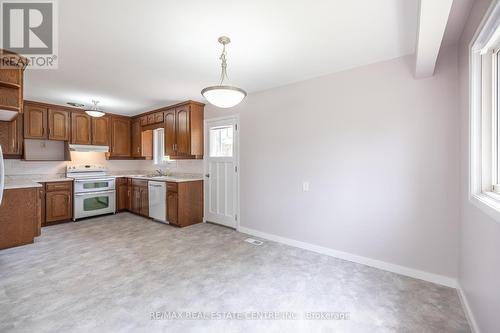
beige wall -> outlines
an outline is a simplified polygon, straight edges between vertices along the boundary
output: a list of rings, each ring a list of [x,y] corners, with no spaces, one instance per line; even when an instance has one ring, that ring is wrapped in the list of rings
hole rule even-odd
[[[455,46],[442,51],[435,77],[415,81],[412,72],[412,57],[403,57],[249,95],[242,104],[232,110],[221,110],[207,105],[206,117],[216,117],[234,112],[240,114],[241,173],[241,223],[243,227],[448,277],[456,278],[458,265],[459,213],[457,208],[459,203],[459,119],[457,109],[457,54]],[[302,181],[310,181],[310,192],[302,192]]]
[[[493,333],[500,332],[500,318],[499,314],[500,304],[500,223],[493,220],[469,202],[468,197],[469,167],[469,156],[468,152],[469,146],[469,93],[468,89],[469,81],[469,45],[476,30],[492,1],[488,0],[477,0],[474,5],[459,44],[460,107],[461,133],[460,137],[461,147],[461,230],[459,282],[465,294],[474,317],[481,332],[486,333]]]

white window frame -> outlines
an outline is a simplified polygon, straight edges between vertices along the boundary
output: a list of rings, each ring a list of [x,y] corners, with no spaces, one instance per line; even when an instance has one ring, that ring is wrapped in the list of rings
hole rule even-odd
[[[496,99],[498,91],[498,72],[492,70],[497,68],[498,57],[494,56],[500,48],[500,3],[494,3],[482,22],[470,44],[469,71],[470,90],[469,111],[470,126],[469,131],[469,199],[472,203],[499,222],[500,222],[500,187],[496,185],[500,183],[498,168],[500,155],[498,151],[498,111],[498,103]]]
[[[170,161],[169,157],[164,155],[164,129],[159,129],[157,130],[162,130],[163,134],[161,136],[159,133],[156,129],[154,130],[153,131],[153,164],[156,166],[160,166],[167,165]],[[158,147],[156,143],[157,143],[157,141],[161,142],[160,146]]]

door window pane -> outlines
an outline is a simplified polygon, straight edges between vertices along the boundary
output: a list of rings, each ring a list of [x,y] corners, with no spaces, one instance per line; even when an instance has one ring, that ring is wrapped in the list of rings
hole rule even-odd
[[[221,127],[210,128],[210,135],[209,139],[210,143],[210,157],[233,157],[233,126],[225,126]]]
[[[89,198],[83,200],[83,210],[86,211],[92,211],[96,210],[105,209],[109,207],[109,197],[107,196],[103,196],[99,197],[95,197]]]

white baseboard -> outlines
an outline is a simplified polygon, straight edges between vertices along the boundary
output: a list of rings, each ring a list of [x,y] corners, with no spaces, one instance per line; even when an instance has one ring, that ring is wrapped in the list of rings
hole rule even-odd
[[[464,291],[463,290],[459,283],[458,284],[457,288],[460,300],[470,327],[472,332],[473,333],[480,333],[480,331],[472,311],[471,310],[470,306]]]
[[[418,279],[419,279],[453,288],[457,288],[457,283],[456,279],[449,277],[410,268],[370,258],[336,250],[329,248],[287,238],[248,228],[244,227],[240,227],[237,231],[247,234],[269,240],[300,248],[327,255],[341,259],[369,266]]]

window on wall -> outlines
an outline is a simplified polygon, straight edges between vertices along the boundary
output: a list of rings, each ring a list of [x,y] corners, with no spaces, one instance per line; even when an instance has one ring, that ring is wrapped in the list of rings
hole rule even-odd
[[[471,68],[470,75],[470,176],[469,197],[472,202],[495,218],[500,222],[500,81],[500,7],[497,5],[479,32],[471,47],[470,64]]]
[[[169,161],[169,157],[164,155],[164,130],[165,129],[161,128],[159,129],[155,129],[153,132],[153,163],[156,165],[160,165],[165,164]]]

